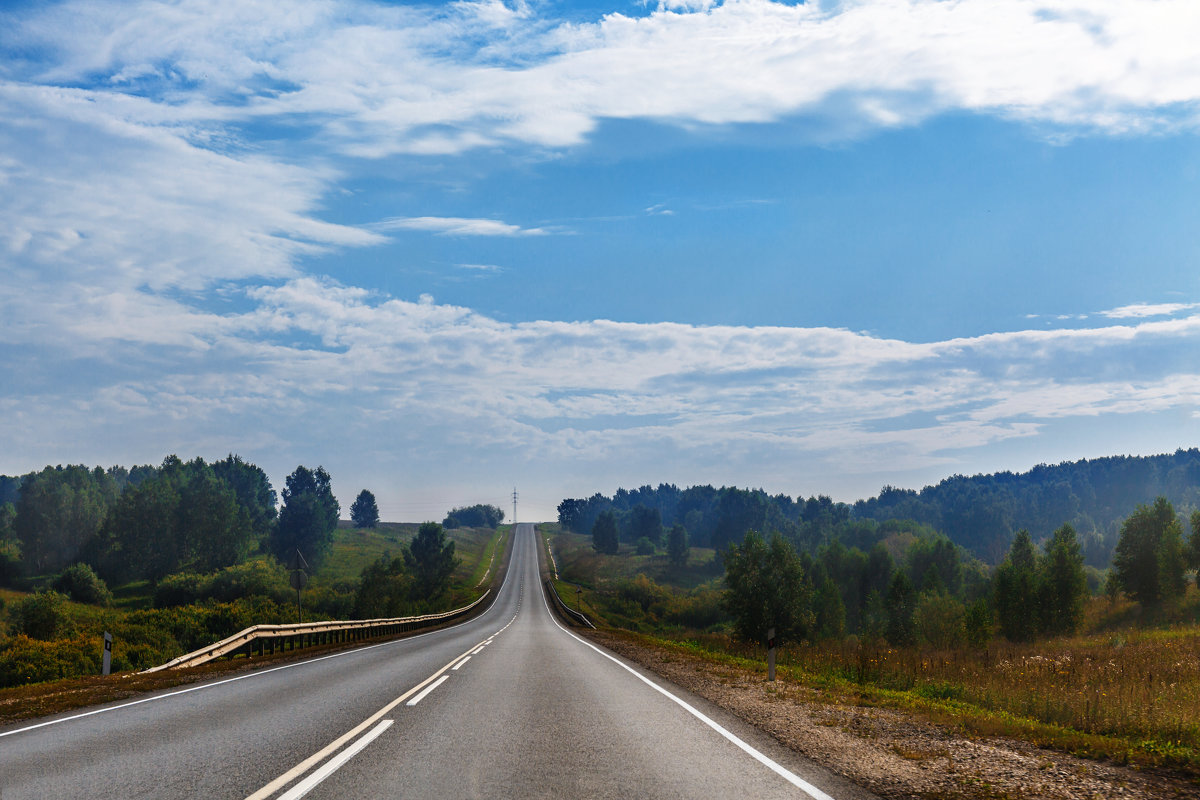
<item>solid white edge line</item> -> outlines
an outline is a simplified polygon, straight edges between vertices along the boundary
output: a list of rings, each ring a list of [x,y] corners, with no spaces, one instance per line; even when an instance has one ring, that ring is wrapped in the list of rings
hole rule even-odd
[[[393,720],[385,719],[351,745],[295,786],[280,798],[280,800],[298,800],[303,797],[378,737],[393,724]]]
[[[416,705],[450,677],[444,674],[405,704],[410,708]]]
[[[456,665],[452,667],[452,671],[457,671],[471,659],[470,654],[459,661]]]
[[[804,780],[753,747],[688,703],[644,676],[621,661],[563,627],[554,616],[550,609],[543,588],[542,597],[546,610],[554,624],[567,635],[624,669],[661,694],[673,701],[743,751],[816,800],[835,800],[831,796]]]

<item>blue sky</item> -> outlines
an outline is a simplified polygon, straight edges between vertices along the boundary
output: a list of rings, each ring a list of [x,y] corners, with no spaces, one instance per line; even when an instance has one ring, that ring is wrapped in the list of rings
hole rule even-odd
[[[1157,453],[1200,444],[1200,60],[1200,11],[1192,0],[898,0],[600,3],[143,2],[9,3],[0,14],[0,405],[0,473],[17,474],[51,463],[157,463],[166,453],[217,458],[231,451],[265,467],[277,486],[296,463],[327,466],[344,507],[362,487],[376,492],[385,520],[438,518],[453,504],[505,501],[516,485],[525,518],[550,518],[560,498],[662,481],[738,485],[852,501],[889,484],[918,488],[939,478],[1119,453]]]

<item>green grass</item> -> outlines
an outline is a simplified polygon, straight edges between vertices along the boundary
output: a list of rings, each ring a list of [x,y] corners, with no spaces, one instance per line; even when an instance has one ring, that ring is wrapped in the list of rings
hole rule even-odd
[[[330,552],[311,577],[312,581],[332,585],[357,581],[363,569],[387,552],[396,557],[416,533],[419,525],[407,523],[381,523],[377,528],[362,528],[340,527],[335,530]]]

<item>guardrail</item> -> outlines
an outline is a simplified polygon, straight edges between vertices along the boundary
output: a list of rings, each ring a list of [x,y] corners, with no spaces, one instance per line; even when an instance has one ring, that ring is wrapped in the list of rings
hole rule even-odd
[[[568,620],[585,626],[594,630],[596,628],[585,615],[580,612],[570,608],[560,597],[554,585],[553,581],[547,579],[546,584],[557,608],[567,616]]]
[[[434,626],[467,615],[492,594],[490,589],[467,606],[447,612],[413,617],[347,621],[327,621],[298,624],[272,625],[266,624],[252,626],[222,640],[195,651],[178,657],[165,664],[142,671],[146,673],[196,666],[227,656],[231,657],[244,647],[247,657],[253,657],[256,643],[259,656],[274,654],[278,643],[280,651],[318,645],[350,642]]]

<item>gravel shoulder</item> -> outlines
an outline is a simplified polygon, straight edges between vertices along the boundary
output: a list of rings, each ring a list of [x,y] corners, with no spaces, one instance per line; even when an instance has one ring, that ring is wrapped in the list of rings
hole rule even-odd
[[[792,749],[885,798],[1044,798],[1058,800],[1192,798],[1200,797],[1200,786],[1181,778],[1077,757],[1016,740],[995,738],[978,739],[897,710],[848,705],[808,687],[783,681],[768,684],[760,674],[677,652],[651,647],[615,631],[587,632],[598,643],[670,681],[721,706],[764,731]]]

